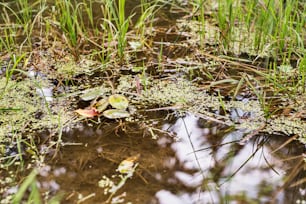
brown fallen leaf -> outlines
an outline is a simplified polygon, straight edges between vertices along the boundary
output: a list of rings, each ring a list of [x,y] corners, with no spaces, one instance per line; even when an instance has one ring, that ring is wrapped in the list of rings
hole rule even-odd
[[[99,113],[95,108],[91,107],[90,109],[79,109],[75,110],[75,112],[82,116],[89,118],[91,118],[99,115]]]

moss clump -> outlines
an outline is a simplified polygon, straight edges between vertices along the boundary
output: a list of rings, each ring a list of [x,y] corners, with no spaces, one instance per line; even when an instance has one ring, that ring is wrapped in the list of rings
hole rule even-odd
[[[33,84],[30,80],[26,80],[18,82],[10,80],[6,83],[6,79],[1,77],[0,82],[0,88],[2,95],[0,102],[1,111],[0,114],[0,122],[1,124],[0,129],[1,141],[4,141],[8,139],[6,136],[13,132],[24,131],[27,125],[36,121],[35,114],[41,112],[48,112],[48,111],[42,100],[38,95],[35,89]]]
[[[1,149],[5,149],[4,145],[5,143],[12,144],[16,138],[24,138],[20,136],[26,134],[29,139],[33,138],[32,132],[58,127],[59,123],[64,123],[72,118],[65,110],[68,106],[60,106],[60,101],[53,100],[52,102],[48,102],[41,94],[42,87],[46,86],[48,82],[44,80],[37,81],[37,80],[27,78],[21,81],[10,80],[7,82],[6,78],[0,78],[0,89],[2,94],[0,101],[0,140],[2,145]]]
[[[264,116],[264,113],[259,102],[253,100],[249,100],[245,102],[241,101],[231,101],[225,104],[227,110],[241,110],[241,112],[249,116],[243,118],[243,115],[240,115],[241,119],[238,119],[239,122],[236,124],[236,128],[240,129],[244,129],[250,131],[256,130],[260,128],[265,122],[266,120]]]
[[[198,96],[198,88],[188,81],[180,78],[173,80],[158,80],[154,81],[150,87],[145,90],[141,96],[141,100],[153,104],[158,104],[162,106],[167,106],[177,104],[189,104],[195,101]]]
[[[280,116],[281,117],[276,117],[269,120],[267,125],[266,130],[268,133],[272,134],[276,132],[280,132],[284,133],[288,135],[298,135],[300,136],[300,140],[305,144],[306,144],[306,123],[298,119],[290,119],[286,117]]]
[[[79,62],[78,63],[76,62],[72,59],[71,59],[66,62],[61,62],[57,63],[56,67],[57,69],[55,74],[61,78],[68,79],[72,79],[78,75],[83,74],[89,74],[93,73],[93,71],[99,68],[100,68],[95,62],[87,59],[83,59]]]
[[[228,114],[219,117],[229,125],[234,124],[237,129],[244,129],[248,131],[251,131],[259,129],[271,134],[278,132],[289,135],[298,134],[301,141],[306,144],[306,124],[299,119],[292,120],[285,117],[278,116],[271,118],[267,121],[261,105],[259,101],[249,100],[245,102],[239,101],[222,101],[220,97],[213,96],[209,95],[204,91],[200,89],[194,84],[186,79],[180,78],[164,80],[150,80],[150,86],[143,90],[142,93],[135,97],[135,79],[131,76],[124,76],[119,79],[119,85],[117,88],[117,92],[128,92],[132,94],[131,101],[133,98],[133,103],[140,104],[146,106],[158,105],[160,107],[171,106],[179,104],[184,106],[184,110],[195,114],[199,113],[219,119],[216,113],[223,107],[229,113],[234,109],[239,109],[242,113],[246,113],[247,117],[242,116],[238,116],[239,121],[233,121],[232,116]],[[299,107],[303,107],[305,106],[304,102],[299,102]],[[265,123],[266,127],[263,130],[262,128]]]

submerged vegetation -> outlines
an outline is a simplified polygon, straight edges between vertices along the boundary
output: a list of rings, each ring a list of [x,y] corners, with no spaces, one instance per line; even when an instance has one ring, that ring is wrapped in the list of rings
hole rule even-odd
[[[292,136],[306,145],[306,56],[305,52],[306,26],[306,2],[297,0],[265,0],[261,1],[245,0],[209,0],[181,1],[145,0],[135,1],[117,0],[69,0],[41,1],[29,0],[6,1],[0,0],[0,7],[0,91],[0,203],[18,203],[25,199],[30,203],[59,202],[60,198],[47,195],[40,195],[37,180],[40,168],[44,166],[45,156],[50,151],[58,152],[63,145],[62,136],[63,132],[81,124],[84,120],[74,111],[92,108],[104,108],[88,118],[84,113],[86,123],[109,123],[108,119],[99,116],[107,111],[120,111],[124,113],[123,117],[107,117],[113,119],[124,118],[119,123],[135,121],[142,117],[141,112],[165,110],[172,112],[177,116],[192,113],[204,119],[243,130],[244,138],[238,138],[244,142],[260,132]],[[123,108],[108,109],[109,103],[101,104],[103,100],[124,95]],[[100,93],[89,99],[86,93],[96,89]],[[134,173],[135,165],[131,174],[122,178],[125,182]],[[44,133],[44,138],[38,137],[38,133]],[[21,178],[26,174],[30,174],[25,180]]]

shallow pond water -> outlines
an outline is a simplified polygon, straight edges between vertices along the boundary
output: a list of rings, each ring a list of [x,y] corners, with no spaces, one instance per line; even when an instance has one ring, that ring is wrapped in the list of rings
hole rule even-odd
[[[294,203],[306,195],[301,186],[295,187],[290,187],[296,180],[305,176],[299,164],[302,158],[292,158],[303,153],[304,147],[293,142],[275,152],[288,138],[283,136],[262,135],[242,145],[236,142],[242,133],[238,131],[233,131],[229,127],[221,126],[190,115],[168,121],[164,119],[166,115],[160,115],[149,123],[124,123],[119,127],[115,124],[100,126],[85,126],[81,128],[72,130],[64,134],[63,139],[64,145],[56,155],[48,157],[47,165],[41,170],[39,179],[41,188],[52,193],[64,193],[62,203],[104,203],[109,197],[103,194],[104,190],[97,185],[104,175],[111,179],[113,175],[117,175],[116,169],[121,161],[131,156],[139,155],[138,166],[132,178],[128,179],[122,188],[114,196],[126,193],[123,203],[157,203],[161,204],[172,203],[176,204],[209,203]],[[291,180],[288,176],[295,173],[295,179]],[[150,134],[152,130],[154,134]]]
[[[175,204],[226,203],[278,203],[282,204],[293,203],[305,199],[306,195],[304,164],[302,155],[305,151],[305,146],[293,141],[284,145],[291,138],[280,135],[258,134],[242,144],[238,142],[245,133],[227,126],[207,121],[190,114],[183,117],[177,117],[167,120],[167,114],[159,112],[148,115],[143,121],[118,123],[112,121],[108,123],[87,125],[64,132],[60,149],[47,155],[43,166],[39,171],[39,186],[45,197],[59,194],[63,196],[61,203],[105,203],[113,198],[123,199],[121,203]],[[180,27],[176,22],[182,11],[172,12],[166,6],[157,13],[153,22],[154,32],[152,38],[152,50],[135,50],[135,61],[131,62],[134,67],[138,62],[147,73],[158,78],[167,77],[172,73],[182,74],[189,72],[191,79],[206,86],[207,75],[206,70],[220,65],[203,66],[203,63],[209,63],[211,59],[206,56],[198,57],[198,61],[193,62],[188,60],[189,55],[196,55],[196,43],[192,42],[194,35],[184,34],[188,29]],[[98,186],[102,178],[109,178],[116,183],[120,183],[118,166],[129,157],[136,158],[137,167],[132,178],[127,179],[122,187],[112,196],[103,194],[106,190]],[[126,5],[126,14],[135,13],[131,22],[134,26],[140,14],[140,1],[128,1]],[[48,86],[44,86],[37,90],[38,94],[45,97],[46,101],[52,101],[54,93]],[[100,2],[93,4],[96,21],[102,17]],[[240,80],[241,76],[237,67],[231,74]],[[28,76],[36,77],[38,72],[30,71]],[[219,69],[215,70],[211,69],[209,76],[214,72],[218,75]],[[234,91],[235,83],[227,88]],[[242,114],[238,115],[238,119],[249,116]],[[163,70],[159,73],[158,68],[163,63]],[[41,143],[41,148],[45,151],[45,146]],[[300,181],[304,181],[304,185],[298,185]],[[85,15],[84,20],[87,26],[87,20]],[[247,53],[246,58],[251,58]],[[214,43],[212,49],[216,49]],[[40,138],[46,138],[42,134]],[[99,74],[99,81],[102,81]]]

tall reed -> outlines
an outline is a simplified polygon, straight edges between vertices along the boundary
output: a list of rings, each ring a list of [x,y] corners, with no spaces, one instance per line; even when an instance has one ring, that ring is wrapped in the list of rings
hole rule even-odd
[[[77,40],[79,28],[78,15],[77,10],[78,6],[74,6],[69,0],[65,0],[61,1],[56,1],[56,6],[59,10],[59,18],[60,26],[64,34],[67,38],[68,42],[69,43],[71,47],[75,47],[77,44]]]
[[[256,1],[248,0],[244,1],[234,0],[218,0],[217,5],[217,11],[212,10],[212,12],[217,21],[220,32],[220,41],[225,50],[231,52],[233,48],[233,44],[237,42],[237,36],[245,36],[240,43],[239,47],[243,47],[245,42],[251,42],[253,47],[257,53],[267,52],[274,57],[281,57],[284,63],[288,61],[293,54],[302,54],[304,47],[303,37],[305,37],[305,22],[306,4],[297,0],[289,0],[284,3],[284,1],[278,0],[270,0]],[[203,24],[203,19],[199,17],[200,24]],[[198,0],[196,4],[200,5],[202,1]],[[200,17],[204,14],[200,11]],[[247,43],[245,46],[249,46],[249,43]],[[213,4],[213,2],[207,1]]]

